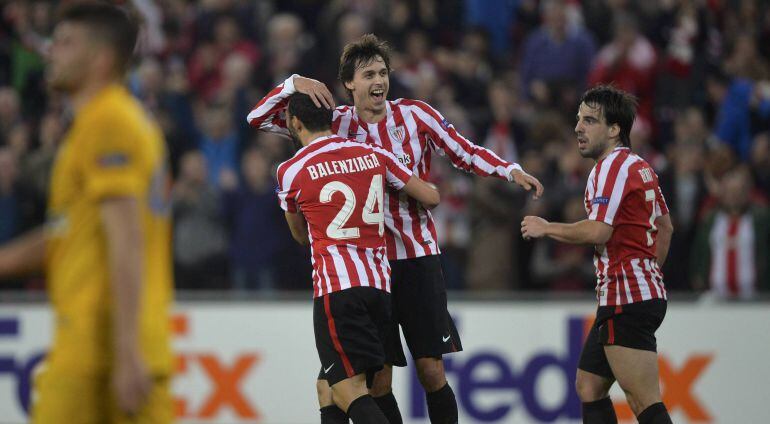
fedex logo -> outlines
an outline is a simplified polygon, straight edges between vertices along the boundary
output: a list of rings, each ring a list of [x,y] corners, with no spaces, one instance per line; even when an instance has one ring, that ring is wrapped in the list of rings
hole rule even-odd
[[[182,396],[175,396],[174,401],[175,414],[176,418],[211,419],[216,419],[220,413],[228,409],[239,419],[252,421],[260,418],[259,411],[251,399],[243,393],[242,383],[253,371],[259,362],[259,355],[255,352],[241,353],[228,362],[222,360],[218,355],[208,352],[192,352],[176,351],[176,378],[182,378],[195,367],[199,367],[203,372],[211,386],[211,390],[198,407],[193,407],[190,401]],[[182,313],[172,316],[172,332],[176,338],[186,337],[189,333],[190,327],[188,317]]]
[[[592,323],[592,319],[574,317],[567,320],[566,350],[561,352],[541,350],[518,364],[506,353],[495,350],[475,351],[463,355],[443,357],[446,373],[455,377],[457,387],[453,387],[457,396],[458,405],[465,414],[479,422],[495,422],[504,419],[518,408],[538,422],[552,422],[566,419],[577,420],[581,419],[581,403],[575,391],[575,375],[584,339]],[[666,355],[659,355],[659,366],[663,401],[670,412],[680,411],[690,421],[709,422],[712,418],[705,406],[693,393],[693,385],[705,371],[713,358],[711,354],[692,354],[677,368]],[[415,419],[427,419],[427,409],[424,398],[424,393],[415,372],[411,372],[408,412]],[[561,399],[548,398],[544,397],[538,386],[546,370],[552,376],[554,370],[562,379]],[[613,399],[619,420],[634,422],[635,417],[624,399]],[[491,394],[517,393],[518,397],[502,396],[490,396]]]
[[[229,410],[230,414],[237,419],[252,422],[260,418],[260,413],[253,400],[244,394],[242,384],[254,371],[259,362],[259,355],[255,352],[246,352],[233,356],[228,360],[223,360],[219,354],[203,351],[182,351],[176,353],[175,362],[176,371],[175,378],[184,378],[188,373],[199,371],[208,383],[209,391],[194,404],[183,395],[175,394],[174,401],[175,414],[177,418],[192,419],[196,421],[218,421],[220,414]],[[0,378],[10,378],[15,380],[15,393],[18,404],[24,413],[29,414],[33,372],[35,368],[45,357],[45,351],[41,349],[23,357],[6,352],[0,351]],[[21,320],[15,317],[0,317],[0,341],[19,339],[22,333]],[[187,315],[175,315],[171,322],[173,334],[181,339],[189,334],[190,327]]]

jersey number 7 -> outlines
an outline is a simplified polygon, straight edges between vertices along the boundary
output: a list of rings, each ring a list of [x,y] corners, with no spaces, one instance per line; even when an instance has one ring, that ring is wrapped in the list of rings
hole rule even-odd
[[[334,193],[341,192],[346,199],[342,207],[335,217],[327,227],[326,232],[327,236],[334,239],[354,239],[360,237],[360,231],[359,227],[353,227],[345,228],[345,225],[355,210],[356,202],[355,191],[348,185],[339,181],[332,181],[323,186],[320,192],[320,202],[325,203],[330,202]],[[371,181],[366,201],[362,213],[362,219],[366,224],[378,225],[378,233],[381,237],[384,233],[383,190],[382,175],[375,175]]]

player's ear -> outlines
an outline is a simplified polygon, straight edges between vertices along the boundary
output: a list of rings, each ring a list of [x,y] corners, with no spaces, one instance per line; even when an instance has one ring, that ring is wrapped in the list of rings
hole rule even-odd
[[[343,83],[346,89],[353,91],[354,87],[353,83],[352,81],[348,81]]]
[[[620,126],[616,123],[614,124],[612,124],[609,128],[609,133],[610,137],[619,137],[620,131]]]

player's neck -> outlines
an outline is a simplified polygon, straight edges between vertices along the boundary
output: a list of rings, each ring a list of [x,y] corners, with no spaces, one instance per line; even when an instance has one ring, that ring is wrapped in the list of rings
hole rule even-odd
[[[318,132],[305,132],[299,135],[300,139],[303,146],[307,146],[315,140],[319,138],[334,135],[330,130],[325,130]]]
[[[362,107],[355,105],[356,114],[365,122],[370,123],[377,123],[381,121],[386,118],[387,114],[387,109],[383,104],[383,108],[375,109]]]
[[[95,79],[87,81],[78,91],[71,94],[70,98],[75,112],[78,111],[100,92],[107,87],[116,82],[112,80]]]
[[[597,163],[601,161],[611,154],[614,151],[618,148],[626,147],[624,146],[618,142],[619,143],[610,143],[610,145],[605,150],[596,160]]]

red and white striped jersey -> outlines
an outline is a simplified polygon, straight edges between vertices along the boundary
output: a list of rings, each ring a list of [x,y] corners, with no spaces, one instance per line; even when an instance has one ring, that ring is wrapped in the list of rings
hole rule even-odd
[[[595,165],[589,176],[584,198],[588,219],[603,222],[613,227],[613,234],[605,245],[595,247],[594,257],[597,279],[597,296],[601,306],[628,304],[656,298],[667,299],[661,271],[656,261],[656,249],[657,229],[654,223],[658,217],[668,214],[668,209],[658,183],[658,177],[646,162],[627,148],[619,147]]]
[[[434,152],[447,157],[456,168],[483,176],[494,176],[509,180],[512,171],[521,167],[503,160],[491,151],[472,143],[465,138],[436,110],[422,101],[403,99],[386,102],[387,116],[378,123],[368,123],[362,120],[351,106],[338,106],[334,112],[332,130],[340,136],[379,146],[391,152],[403,164],[424,181],[429,179],[431,159]],[[403,193],[387,190],[385,196],[386,209],[385,220],[388,231],[386,237],[389,259],[405,259],[440,254],[433,216],[415,200]],[[248,115],[247,120],[252,127],[288,135],[284,114],[287,98],[295,92],[292,76],[265,96]]]
[[[747,299],[755,295],[756,289],[757,271],[755,255],[755,234],[754,217],[750,212],[735,216],[724,212],[718,212],[714,219],[709,236],[709,243],[711,251],[711,263],[709,275],[711,289],[715,291],[720,297],[735,297]]]
[[[390,269],[387,259],[384,232],[384,185],[400,190],[408,181],[413,173],[387,151],[378,147],[349,140],[334,135],[319,138],[297,152],[294,157],[279,165],[277,172],[279,201],[282,208],[289,213],[302,212],[307,222],[311,245],[312,277],[315,297],[357,286],[369,286],[390,292]]]

